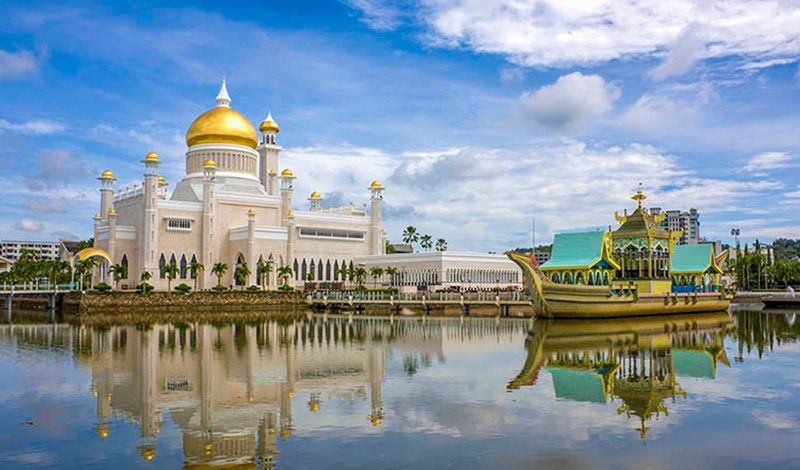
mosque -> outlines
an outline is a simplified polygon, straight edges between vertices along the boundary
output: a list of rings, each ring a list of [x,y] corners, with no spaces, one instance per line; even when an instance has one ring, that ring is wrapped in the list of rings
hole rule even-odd
[[[224,78],[214,107],[196,118],[186,133],[186,174],[169,193],[166,179],[159,174],[160,157],[152,151],[141,160],[145,170],[143,184],[115,190],[115,176],[110,169],[100,174],[100,212],[95,217],[94,235],[95,247],[106,251],[112,262],[126,267],[122,286],[130,288],[137,284],[145,272],[150,273],[150,282],[157,289],[165,289],[168,284],[160,268],[173,263],[178,269],[175,285],[183,280],[192,285],[196,272],[198,289],[209,288],[218,283],[211,267],[224,262],[229,268],[220,280],[223,285],[277,285],[276,271],[281,265],[293,268],[290,284],[295,285],[303,280],[336,281],[341,267],[352,267],[355,256],[385,254],[385,244],[381,216],[383,186],[376,180],[369,185],[370,209],[351,205],[323,209],[321,194],[314,192],[308,198],[310,208],[306,211],[293,210],[294,173],[288,167],[279,172],[279,154],[282,149],[277,140],[280,128],[270,113],[258,128],[261,138],[246,117],[230,107],[231,101]],[[256,266],[267,263],[274,267],[265,279],[258,279]],[[235,277],[236,267],[247,265],[250,274],[244,283]],[[100,277],[108,281],[108,262],[100,265]],[[191,269],[198,264],[204,265],[202,270]]]

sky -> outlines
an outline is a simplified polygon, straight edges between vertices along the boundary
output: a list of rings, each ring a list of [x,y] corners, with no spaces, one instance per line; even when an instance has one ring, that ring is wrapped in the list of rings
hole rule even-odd
[[[446,240],[451,251],[499,251],[530,244],[533,218],[537,244],[549,242],[555,232],[615,226],[613,212],[636,206],[630,197],[641,182],[649,207],[700,211],[701,236],[730,242],[730,228],[740,228],[742,242],[800,236],[800,3],[786,0],[672,1],[653,0],[565,2],[542,0],[330,0],[326,1],[78,3],[0,2],[0,235],[0,239],[89,238],[99,203],[97,176],[107,168],[115,172],[120,188],[143,180],[142,156],[153,150],[163,158],[162,173],[173,185],[184,175],[185,132],[194,118],[213,105],[222,75],[226,75],[233,106],[257,125],[270,111],[280,126],[281,164],[297,174],[295,209],[306,209],[305,195],[319,190],[328,205],[368,202],[367,185],[376,178],[385,185],[385,223],[390,241],[400,242],[405,225]]]

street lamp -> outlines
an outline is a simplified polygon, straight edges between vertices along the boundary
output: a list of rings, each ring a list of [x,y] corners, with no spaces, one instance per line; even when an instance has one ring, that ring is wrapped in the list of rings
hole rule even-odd
[[[733,236],[734,237],[735,245],[737,253],[738,254],[739,247],[738,238],[740,234],[740,229],[736,228],[732,228],[730,232],[731,236]]]

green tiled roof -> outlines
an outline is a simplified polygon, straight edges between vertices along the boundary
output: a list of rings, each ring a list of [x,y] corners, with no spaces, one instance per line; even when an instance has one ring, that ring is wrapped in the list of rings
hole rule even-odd
[[[637,208],[633,213],[627,216],[627,220],[618,228],[614,232],[613,236],[618,239],[627,238],[648,238],[648,229],[654,225],[654,236],[657,238],[668,238],[670,234],[659,225],[654,223],[653,216],[644,212],[641,208]]]
[[[721,269],[716,264],[714,257],[714,250],[712,244],[704,243],[703,244],[685,245],[678,245],[674,246],[671,260],[671,273],[704,273],[710,270],[714,272],[721,273]]]
[[[605,403],[606,399],[603,376],[593,370],[579,370],[560,368],[548,368],[551,374],[555,391],[556,397],[575,401],[579,401],[599,403]]]
[[[550,268],[589,267],[598,261],[602,257],[603,231],[590,231],[592,232],[568,233],[555,234],[551,258],[545,263],[541,267],[545,269]]]
[[[715,378],[714,360],[706,351],[684,350],[673,349],[671,353],[673,364],[673,369],[677,375],[699,378]]]

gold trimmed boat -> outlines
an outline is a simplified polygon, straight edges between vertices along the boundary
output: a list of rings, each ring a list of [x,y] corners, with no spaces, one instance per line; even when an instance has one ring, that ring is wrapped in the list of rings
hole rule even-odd
[[[528,253],[508,252],[507,256],[521,268],[525,288],[532,299],[538,316],[550,318],[604,318],[661,315],[725,311],[733,298],[733,292],[722,286],[720,280],[722,272],[714,253],[713,245],[708,243],[678,244],[683,237],[683,231],[669,231],[664,224],[664,213],[657,209],[648,210],[641,205],[646,197],[640,190],[631,198],[639,203],[634,212],[614,215],[620,226],[615,230],[555,234],[550,260],[540,267]]]

